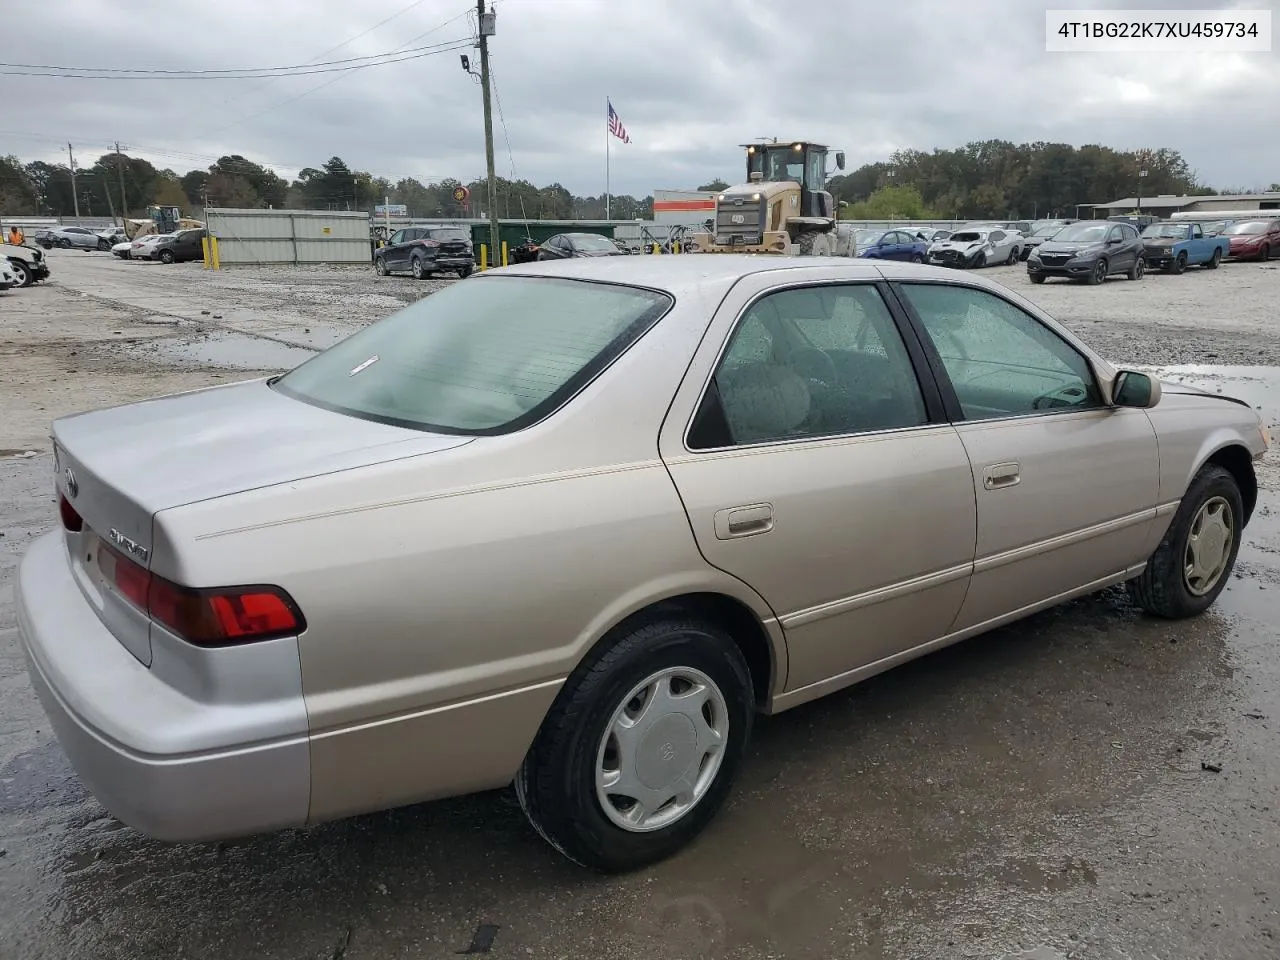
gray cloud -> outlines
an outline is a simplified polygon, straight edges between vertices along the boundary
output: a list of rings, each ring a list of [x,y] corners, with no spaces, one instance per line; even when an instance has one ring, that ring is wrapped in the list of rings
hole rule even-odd
[[[1139,3],[1090,0],[902,0],[894,4],[824,0],[792,5],[767,0],[499,0],[494,72],[505,125],[496,126],[498,171],[592,195],[604,190],[605,96],[610,95],[634,142],[611,144],[613,191],[637,194],[741,174],[739,143],[764,135],[822,140],[847,151],[851,169],[902,148],[930,149],[990,138],[1175,147],[1211,185],[1265,184],[1280,178],[1280,57],[1272,54],[1046,54],[1045,8],[1129,8]],[[2,152],[56,161],[70,139],[81,162],[90,162],[117,140],[154,163],[183,172],[232,151],[271,164],[286,176],[338,154],[354,167],[393,177],[472,178],[484,170],[480,93],[452,52],[339,76],[329,74],[273,80],[137,82],[7,77]],[[375,10],[341,0],[227,0],[217,5],[102,4],[96,0],[66,0],[59,18],[8,18],[4,60],[89,66],[209,69],[289,64],[373,54],[397,47],[457,16],[413,45],[466,38],[473,28],[465,0],[428,0],[339,49],[317,56],[401,9],[409,0]],[[1232,6],[1210,0],[1160,0],[1160,9]]]

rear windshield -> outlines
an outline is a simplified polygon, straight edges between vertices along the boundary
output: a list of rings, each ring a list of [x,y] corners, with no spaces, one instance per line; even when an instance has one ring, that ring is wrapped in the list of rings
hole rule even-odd
[[[594,250],[611,251],[616,249],[616,245],[609,239],[600,235],[586,234],[574,234],[570,237],[575,248],[583,250]]]
[[[1222,233],[1229,236],[1248,235],[1259,235],[1267,232],[1267,223],[1260,221],[1245,222],[1235,223],[1225,228]]]
[[[546,416],[608,365],[661,317],[674,302],[668,295],[640,288],[556,278],[494,276],[461,281],[378,322],[312,358],[273,383],[274,388],[291,397],[347,415],[425,431],[471,435],[490,435],[518,430]]]
[[[431,229],[427,231],[427,237],[444,242],[451,241],[467,241],[471,239],[469,231],[453,228],[444,228],[440,229]]]

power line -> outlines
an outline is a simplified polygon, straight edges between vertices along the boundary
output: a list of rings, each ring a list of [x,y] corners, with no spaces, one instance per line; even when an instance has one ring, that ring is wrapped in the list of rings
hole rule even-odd
[[[258,118],[279,108],[285,106],[328,86],[344,78],[347,74],[342,73],[294,96],[281,101],[258,112],[231,122],[206,133],[205,137],[212,136],[238,125]],[[397,52],[411,45],[424,37],[436,32],[469,15],[471,11],[469,7],[461,13],[456,15],[407,41],[393,52]]]
[[[75,73],[50,71],[76,68],[26,69],[0,69],[0,75],[53,77],[67,79],[173,81],[178,80],[238,80],[301,76],[326,73],[343,73],[445,53],[472,44],[471,38],[457,38],[452,40],[407,50],[395,50],[367,57],[353,58],[321,64],[239,70],[177,71],[148,70],[144,71],[79,72]],[[11,66],[24,66],[0,64],[0,68]],[[85,71],[99,68],[84,68]]]

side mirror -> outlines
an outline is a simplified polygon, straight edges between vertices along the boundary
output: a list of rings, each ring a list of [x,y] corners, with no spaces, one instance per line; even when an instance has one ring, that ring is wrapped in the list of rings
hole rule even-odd
[[[841,170],[845,169],[845,153],[842,151],[836,153],[835,158],[837,168]]]
[[[1123,238],[1109,238],[1107,242],[1109,246],[1112,245],[1119,244],[1123,242]]]
[[[1161,395],[1161,388],[1158,380],[1146,374],[1134,371],[1122,370],[1116,376],[1112,384],[1112,404],[1116,406],[1140,408],[1152,408],[1159,402]]]

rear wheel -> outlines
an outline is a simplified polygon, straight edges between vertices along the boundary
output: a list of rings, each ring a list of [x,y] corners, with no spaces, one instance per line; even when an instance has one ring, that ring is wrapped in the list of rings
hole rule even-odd
[[[1129,280],[1140,280],[1144,276],[1145,270],[1145,262],[1142,257],[1138,257],[1126,275]]]
[[[924,262],[924,257],[919,254],[915,254],[910,258],[912,263],[921,264]]]
[[[1009,266],[1016,265],[1019,261],[1019,250],[1015,245],[1011,250],[1009,255],[1005,262]]]
[[[65,238],[61,238],[57,244],[60,248],[69,249],[73,246],[70,240]]]
[[[1221,248],[1216,248],[1214,251],[1210,260],[1204,264],[1205,268],[1210,270],[1217,269],[1222,259],[1222,253]]]
[[[1130,597],[1149,613],[1169,619],[1178,619],[1198,615],[1208,608],[1226,586],[1238,552],[1244,515],[1242,497],[1234,477],[1222,467],[1208,463],[1192,480],[1169,527],[1142,575],[1129,583]]]
[[[175,261],[175,256],[173,251],[167,249],[161,251],[159,255],[160,261],[165,264],[173,264]]]
[[[471,275],[473,271],[473,267],[464,267],[459,269],[458,273],[459,279],[466,279]]]
[[[633,870],[664,859],[689,843],[708,824],[727,795],[750,733],[754,710],[753,686],[745,660],[731,637],[715,625],[692,619],[664,618],[636,626],[578,667],[562,688],[515,780],[519,802],[537,831],[564,855],[584,866],[609,873]]]
[[[429,274],[425,267],[424,262],[421,257],[414,257],[411,262],[411,273],[415,280],[423,280],[427,278]]]

